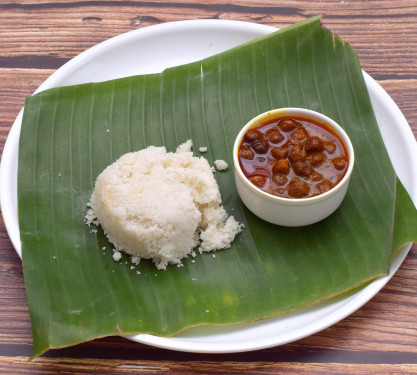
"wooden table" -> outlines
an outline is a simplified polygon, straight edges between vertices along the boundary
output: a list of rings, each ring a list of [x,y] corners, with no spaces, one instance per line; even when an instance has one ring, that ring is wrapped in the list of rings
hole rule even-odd
[[[316,14],[326,14],[322,23],[356,48],[364,70],[377,80],[399,106],[417,137],[417,0],[384,0],[306,1],[284,0],[277,2],[270,0],[232,0],[232,4],[211,0],[197,2],[189,0],[141,1],[5,0],[0,3],[0,144],[2,150],[10,128],[25,100],[43,81],[64,63],[89,47],[121,33],[159,23],[188,19],[205,19],[210,18],[246,21],[282,27]],[[50,351],[33,361],[28,363],[32,340],[21,263],[8,237],[3,221],[0,226],[0,373],[10,374],[25,373],[148,373],[258,373],[417,373],[417,245],[413,246],[402,266],[384,289],[367,304],[349,317],[328,329],[294,343],[254,352],[216,355],[181,353],[149,347],[117,337],[104,338],[66,349]]]

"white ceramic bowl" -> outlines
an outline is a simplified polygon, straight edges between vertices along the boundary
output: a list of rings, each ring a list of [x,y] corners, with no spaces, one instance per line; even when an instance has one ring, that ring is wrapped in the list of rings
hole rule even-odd
[[[324,115],[314,111],[300,108],[283,108],[269,111],[259,115],[247,123],[239,133],[234,144],[233,157],[236,184],[239,195],[241,199],[248,209],[262,219],[277,225],[288,226],[302,226],[312,224],[324,219],[334,212],[340,205],[346,194],[350,178],[354,165],[354,151],[350,140],[346,133],[336,122]],[[286,198],[273,195],[265,192],[250,182],[244,174],[239,163],[239,149],[245,134],[249,129],[253,129],[264,123],[268,122],[284,117],[290,117],[292,116],[299,116],[326,124],[339,135],[345,145],[348,152],[348,168],[344,176],[340,182],[330,190],[317,196],[306,198]]]

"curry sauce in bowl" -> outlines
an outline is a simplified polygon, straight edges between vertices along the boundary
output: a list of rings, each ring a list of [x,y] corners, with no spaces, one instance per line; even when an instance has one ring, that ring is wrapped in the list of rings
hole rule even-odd
[[[353,147],[347,135],[340,126],[331,119],[317,112],[299,108],[285,108],[266,112],[254,118],[240,132],[235,142],[234,151],[235,176],[238,192],[242,200],[249,209],[260,217],[275,224],[291,226],[307,225],[323,219],[336,210],[345,196],[354,161]]]
[[[324,123],[320,123],[312,119],[298,116],[292,116],[276,119],[249,130],[245,134],[239,149],[239,162],[243,172],[250,182],[267,193],[287,198],[301,198],[312,197],[327,192],[341,181],[348,168],[348,153],[345,145],[337,133]]]

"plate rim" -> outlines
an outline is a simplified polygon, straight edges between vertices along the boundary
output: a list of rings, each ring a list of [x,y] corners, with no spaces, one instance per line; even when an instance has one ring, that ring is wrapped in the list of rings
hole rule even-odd
[[[122,336],[134,341],[161,348],[187,352],[210,353],[235,353],[262,349],[285,344],[309,336],[338,322],[354,312],[375,296],[386,284],[390,280],[402,263],[411,247],[410,244],[403,247],[393,260],[388,275],[377,279],[360,289],[360,292],[371,290],[369,294],[348,309],[336,319],[329,319],[327,323],[296,337],[280,342],[275,335],[268,340],[256,343],[252,341],[231,344],[205,343],[201,344],[174,336],[170,337],[164,337],[146,334],[141,334],[129,336]],[[278,29],[272,26],[234,20],[184,20],[164,23],[130,31],[108,39],[86,50],[70,60],[45,80],[36,90],[34,94],[54,86],[57,80],[69,73],[86,59],[94,58],[95,53],[111,48],[119,43],[129,41],[130,37],[135,39],[138,35],[144,38],[157,34],[180,28],[207,27],[211,28],[216,25],[222,27],[226,26],[235,31],[239,29],[258,31],[265,35]],[[13,168],[10,164],[14,146],[18,143],[23,111],[22,107],[12,126],[6,140],[0,165],[0,203],[5,226],[17,254],[22,257],[21,252],[20,233],[17,239],[12,230],[11,223],[14,219],[12,213],[15,208],[4,190],[4,186]],[[415,138],[405,118],[396,104],[380,85],[369,75],[363,71],[364,76],[369,92],[369,87],[378,91],[396,112],[407,125],[410,135]],[[417,200],[417,184],[413,184],[413,191],[409,192],[413,199]],[[412,149],[417,159],[417,146]],[[325,302],[332,304],[333,297]],[[312,308],[320,308],[320,302]],[[249,323],[240,323],[241,326]],[[349,292],[346,298],[350,298]],[[360,293],[356,292],[351,295]]]

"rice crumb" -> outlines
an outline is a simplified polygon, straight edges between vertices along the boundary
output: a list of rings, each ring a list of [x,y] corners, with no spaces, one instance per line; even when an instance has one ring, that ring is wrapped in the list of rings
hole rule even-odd
[[[222,171],[227,170],[228,166],[228,164],[223,160],[215,160],[214,163],[217,170]]]
[[[114,251],[113,255],[113,259],[117,262],[119,262],[122,257],[121,253],[118,251]]]

